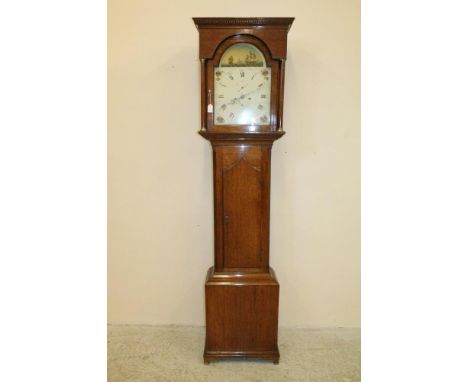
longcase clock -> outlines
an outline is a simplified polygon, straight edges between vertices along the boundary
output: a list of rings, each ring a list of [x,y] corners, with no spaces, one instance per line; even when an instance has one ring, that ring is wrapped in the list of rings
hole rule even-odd
[[[205,363],[223,357],[246,357],[263,358],[279,363],[279,352],[277,343],[279,300],[279,284],[273,270],[269,265],[270,174],[271,150],[274,141],[284,135],[282,120],[285,64],[287,47],[287,35],[294,18],[193,18],[199,32],[199,55],[201,63],[201,129],[199,133],[211,142],[213,151],[215,260],[214,265],[208,271],[205,284],[206,330],[204,358]]]

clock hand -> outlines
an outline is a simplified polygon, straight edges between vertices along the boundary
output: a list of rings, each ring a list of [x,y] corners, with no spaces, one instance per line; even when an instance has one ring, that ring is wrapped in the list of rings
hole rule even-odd
[[[257,88],[251,91],[244,94],[242,94],[238,97],[235,97],[228,102],[228,104],[234,104],[238,101],[245,98],[245,97],[254,93],[260,89],[263,85],[263,83],[261,83]]]
[[[263,83],[261,83],[257,88],[251,91],[241,95],[242,98],[242,96],[244,97],[252,94],[259,90],[263,85]]]
[[[253,90],[252,90],[249,92],[239,95],[239,97],[235,97],[228,102],[226,103],[229,104],[234,104],[247,96],[252,94],[256,92],[263,87],[264,83],[263,81],[262,83],[257,86],[258,87]]]

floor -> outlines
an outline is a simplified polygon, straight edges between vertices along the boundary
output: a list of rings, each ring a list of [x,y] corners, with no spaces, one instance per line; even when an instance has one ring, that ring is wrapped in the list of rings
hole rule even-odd
[[[109,325],[108,330],[108,382],[143,381],[159,382],[208,381],[226,382],[295,381],[345,382],[360,381],[360,329],[280,329],[279,334],[280,364],[276,365],[266,361],[256,360],[223,360],[203,365],[204,328],[200,327]]]

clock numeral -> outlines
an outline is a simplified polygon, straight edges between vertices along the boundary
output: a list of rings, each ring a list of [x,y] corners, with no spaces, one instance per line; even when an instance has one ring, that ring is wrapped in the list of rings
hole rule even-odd
[[[230,118],[233,119],[235,115],[233,115],[235,114],[231,112],[229,115]]]
[[[231,75],[229,75],[229,78],[232,80],[235,78]]]
[[[268,122],[268,117],[265,115],[263,115],[260,119],[260,121],[264,123]]]
[[[244,71],[241,71],[240,74],[241,77],[243,78],[245,75]]]
[[[224,123],[224,118],[220,116],[219,115],[216,119],[217,122],[220,123]]]
[[[226,104],[222,104],[221,107],[222,110],[224,111],[226,108],[227,107]]]
[[[218,95],[218,98],[224,98],[224,95]]]
[[[262,83],[258,85],[259,88],[263,86],[264,83]]]
[[[220,71],[216,71],[215,75],[216,73],[216,76],[221,76],[222,72]]]
[[[266,94],[262,94],[261,97],[261,98],[265,99],[266,98]]]
[[[263,105],[260,104],[256,107],[260,110],[262,110],[264,108]]]

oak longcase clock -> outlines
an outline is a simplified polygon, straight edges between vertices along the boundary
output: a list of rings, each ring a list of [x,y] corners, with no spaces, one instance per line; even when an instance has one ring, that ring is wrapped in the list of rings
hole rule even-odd
[[[271,149],[274,141],[284,135],[282,120],[287,35],[294,18],[193,18],[199,32],[199,53],[201,64],[201,129],[199,133],[211,142],[213,150],[215,260],[207,275],[205,285],[206,331],[204,358],[205,364],[217,358],[230,357],[256,357],[279,362],[279,352],[277,343],[279,300],[279,284],[273,270],[269,265],[270,177]]]

